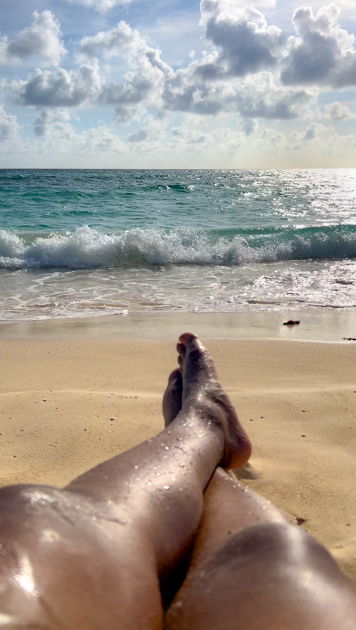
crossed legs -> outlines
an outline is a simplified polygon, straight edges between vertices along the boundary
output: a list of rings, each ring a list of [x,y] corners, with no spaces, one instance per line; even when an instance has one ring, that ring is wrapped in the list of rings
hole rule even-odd
[[[356,616],[353,590],[324,549],[299,530],[288,525],[278,510],[228,476],[218,465],[235,468],[246,462],[252,448],[228,398],[219,384],[211,357],[194,335],[181,336],[178,348],[180,369],[171,374],[163,403],[166,429],[155,438],[103,463],[76,479],[63,490],[38,486],[14,486],[0,490],[0,626],[14,630],[22,627],[40,630],[162,630],[240,628],[247,630],[328,629],[337,625],[346,630],[354,628]],[[164,618],[160,592],[173,572],[192,553],[190,567],[186,578]],[[323,619],[333,619],[334,626],[325,624]],[[329,616],[328,600],[335,614]],[[299,626],[292,624],[296,613]],[[308,626],[309,618],[319,622]]]
[[[291,525],[278,509],[264,498],[246,487],[218,466],[204,493],[204,507],[201,522],[185,578],[166,614],[165,630],[298,630],[333,630],[337,628],[348,630],[356,629],[356,591],[350,581],[343,575],[326,549],[300,528]],[[169,384],[165,397],[169,396],[170,404],[164,405],[164,413],[167,424],[180,407],[180,373],[175,375],[176,381]]]
[[[228,398],[218,382],[211,357],[194,335],[181,336],[178,348],[182,381],[179,412],[166,429],[153,439],[103,463],[76,479],[63,490],[38,486],[13,486],[0,490],[0,549],[3,559],[0,575],[0,627],[15,628],[22,627],[60,630],[106,630],[111,627],[126,630],[162,629],[163,621],[160,586],[190,551],[200,522],[203,505],[203,492],[218,464],[237,467],[247,461],[251,450],[250,443]]]

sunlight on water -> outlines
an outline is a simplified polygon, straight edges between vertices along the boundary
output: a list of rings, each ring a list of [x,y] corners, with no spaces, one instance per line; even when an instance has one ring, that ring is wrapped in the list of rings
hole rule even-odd
[[[0,171],[0,321],[7,321],[75,317],[145,311],[172,310],[203,312],[278,310],[286,306],[311,307],[356,308],[356,170],[322,170],[211,171]]]

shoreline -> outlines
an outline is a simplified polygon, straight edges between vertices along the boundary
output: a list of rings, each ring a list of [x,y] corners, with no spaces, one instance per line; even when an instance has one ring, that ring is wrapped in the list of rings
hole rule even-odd
[[[329,308],[316,308],[312,309],[269,311],[230,312],[201,313],[172,311],[148,312],[137,312],[124,315],[104,315],[95,317],[71,318],[64,318],[15,322],[0,322],[0,339],[58,339],[111,339],[174,340],[184,331],[194,332],[200,337],[212,339],[278,339],[298,341],[310,341],[348,343],[344,338],[356,338],[356,309],[344,310]],[[291,327],[282,325],[290,319],[300,321],[300,325]]]

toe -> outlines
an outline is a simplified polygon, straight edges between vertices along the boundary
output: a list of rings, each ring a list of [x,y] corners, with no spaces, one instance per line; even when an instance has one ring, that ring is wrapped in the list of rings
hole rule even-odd
[[[180,335],[179,340],[182,344],[186,345],[196,339],[198,339],[196,335],[192,333],[187,332]]]
[[[181,409],[182,401],[182,377],[179,367],[170,374],[168,381],[168,384],[163,396],[162,407],[163,414],[166,426],[175,419]]]

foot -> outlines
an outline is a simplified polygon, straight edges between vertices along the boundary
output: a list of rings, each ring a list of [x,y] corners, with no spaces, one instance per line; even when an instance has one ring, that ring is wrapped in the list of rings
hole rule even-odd
[[[183,387],[181,370],[177,367],[169,376],[167,387],[163,395],[162,408],[165,424],[166,427],[173,421],[180,411],[182,407],[182,397]]]
[[[166,425],[174,419],[182,408],[188,411],[192,410],[215,427],[222,431],[224,439],[224,454],[220,464],[223,468],[238,468],[247,462],[251,453],[251,443],[239,421],[235,410],[229,398],[219,383],[212,357],[196,336],[190,333],[186,333],[180,336],[177,347],[180,370],[176,370],[170,375],[168,384],[163,401],[163,409]]]

